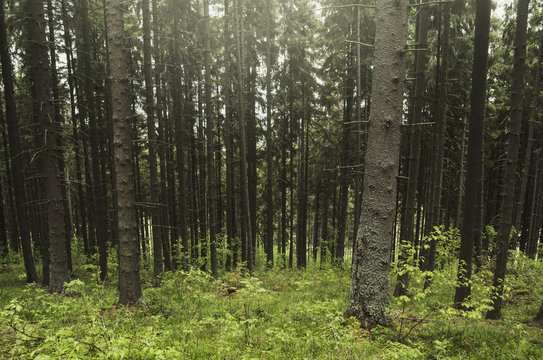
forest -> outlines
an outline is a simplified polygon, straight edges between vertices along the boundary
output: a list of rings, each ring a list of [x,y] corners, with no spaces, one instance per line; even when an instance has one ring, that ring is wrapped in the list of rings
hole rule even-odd
[[[479,0],[0,0],[0,359],[543,359],[543,135],[541,87],[543,52],[543,3],[539,0],[497,1]]]

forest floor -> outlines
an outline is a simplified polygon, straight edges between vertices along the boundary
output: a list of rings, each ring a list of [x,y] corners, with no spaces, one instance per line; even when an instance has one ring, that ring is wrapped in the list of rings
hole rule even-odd
[[[225,274],[216,281],[200,270],[166,273],[161,287],[152,287],[150,270],[142,270],[144,302],[128,309],[115,307],[118,296],[115,269],[111,269],[111,282],[99,283],[96,265],[78,265],[64,295],[50,294],[40,286],[26,284],[22,264],[12,263],[0,267],[0,359],[374,359],[543,359],[543,328],[532,321],[543,297],[543,263],[519,257],[511,261],[502,319],[498,321],[485,321],[491,275],[489,271],[480,271],[473,277],[473,311],[463,312],[451,308],[456,265],[452,263],[435,273],[432,287],[426,292],[421,291],[425,275],[414,271],[411,277],[410,295],[393,300],[391,311],[396,323],[393,328],[377,328],[370,332],[361,330],[354,319],[345,320],[342,315],[348,300],[350,277],[349,269],[320,268],[311,262],[307,270],[257,270],[252,277],[242,276],[240,271]]]

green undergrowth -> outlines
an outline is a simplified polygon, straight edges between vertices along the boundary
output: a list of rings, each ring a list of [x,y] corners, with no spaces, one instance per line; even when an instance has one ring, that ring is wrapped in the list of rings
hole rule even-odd
[[[200,270],[165,273],[161,287],[152,287],[149,272],[143,271],[143,302],[128,308],[116,307],[118,295],[115,279],[104,283],[98,282],[94,266],[80,266],[75,272],[63,295],[50,294],[38,285],[25,285],[23,265],[13,263],[2,267],[0,274],[0,358],[5,359],[543,359],[543,329],[531,321],[543,296],[542,264],[517,256],[511,261],[502,321],[488,321],[484,319],[491,276],[487,270],[475,275],[473,282],[473,311],[465,312],[454,310],[451,305],[454,289],[455,263],[447,263],[433,274],[433,285],[427,292],[421,291],[426,274],[410,268],[411,285],[409,295],[393,300],[390,311],[395,321],[394,328],[378,328],[370,332],[360,329],[355,319],[344,319],[342,314],[347,304],[350,279],[349,269],[320,268],[311,263],[308,270],[259,270],[252,276],[243,276],[240,270],[222,275],[217,281]]]

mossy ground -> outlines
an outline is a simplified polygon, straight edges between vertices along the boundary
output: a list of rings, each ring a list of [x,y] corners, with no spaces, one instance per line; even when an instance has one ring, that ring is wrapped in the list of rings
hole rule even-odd
[[[511,262],[502,321],[484,321],[485,298],[491,278],[488,272],[480,272],[473,280],[474,303],[478,310],[465,313],[451,309],[455,269],[454,263],[435,274],[432,290],[425,293],[421,291],[423,275],[415,273],[411,276],[411,296],[394,300],[390,310],[396,322],[392,329],[377,328],[370,333],[360,329],[354,319],[345,320],[342,315],[347,303],[350,279],[349,269],[321,268],[312,263],[307,270],[257,270],[252,277],[242,276],[240,271],[223,274],[218,281],[198,270],[165,274],[161,287],[152,287],[149,270],[142,271],[144,302],[131,308],[116,308],[118,293],[113,269],[111,281],[103,284],[98,281],[95,266],[77,266],[65,295],[50,294],[38,285],[26,285],[22,264],[11,263],[0,268],[0,358],[13,359],[352,359],[543,359],[543,328],[531,321],[543,296],[543,265],[520,257]]]

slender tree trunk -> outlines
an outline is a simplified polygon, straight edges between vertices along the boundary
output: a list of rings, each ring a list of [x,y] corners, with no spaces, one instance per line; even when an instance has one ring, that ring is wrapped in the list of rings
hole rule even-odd
[[[349,68],[346,74],[344,94],[345,97],[343,115],[342,144],[341,156],[339,173],[340,175],[340,189],[338,223],[338,231],[335,252],[335,260],[339,265],[343,261],[345,250],[345,242],[347,221],[348,199],[348,194],[351,177],[349,154],[351,150],[351,133],[352,113],[353,94],[355,83],[352,72],[353,62],[353,46],[348,51],[348,60]]]
[[[159,155],[160,183],[159,212],[160,210],[161,243],[156,245],[162,249],[170,247],[170,236],[169,229],[170,223],[168,213],[167,173],[167,155],[166,126],[163,114],[163,109],[162,104],[163,100],[162,93],[162,85],[161,74],[164,68],[160,54],[159,45],[159,21],[157,4],[157,0],[152,0],[151,4],[152,8],[153,42],[153,56],[155,65],[154,72],[154,82],[156,97],[156,116],[158,123],[158,144],[155,148]]]
[[[142,296],[140,280],[139,253],[136,240],[137,236],[135,193],[134,185],[133,142],[130,126],[130,117],[131,117],[128,76],[126,67],[127,59],[125,52],[123,10],[122,0],[106,0],[106,5],[108,37],[109,44],[108,51],[108,56],[111,67],[110,77],[112,102],[112,113],[114,137],[114,145],[116,176],[117,202],[119,222],[119,304],[124,305],[130,305],[136,303]]]
[[[270,2],[266,2],[267,6],[267,13],[266,70],[266,161],[267,165],[266,174],[266,224],[265,247],[267,267],[273,267],[273,235],[274,231],[273,226],[273,217],[274,213],[273,204],[273,169],[272,118],[272,53],[272,14]]]
[[[362,167],[361,138],[362,127],[361,124],[362,120],[361,109],[361,52],[360,45],[361,41],[360,24],[360,6],[356,6],[356,40],[355,49],[356,71],[356,97],[355,122],[356,120],[355,133],[354,166],[358,167],[360,174],[354,177],[354,190],[353,229],[350,243],[351,242],[354,254],[356,242],[356,238],[360,224],[360,220],[361,190],[364,168]],[[360,2],[357,0],[357,4]]]
[[[535,139],[534,138],[535,119],[537,114],[539,91],[540,87],[543,53],[543,33],[540,37],[538,60],[534,85],[534,95],[531,102],[528,123],[528,136],[525,156],[521,172],[521,182],[516,207],[516,216],[514,224],[516,230],[520,228],[523,217],[527,217],[523,212],[526,195],[528,179],[528,172],[530,171],[531,161]]]
[[[520,142],[522,120],[526,50],[526,35],[529,0],[519,0],[517,4],[517,17],[515,37],[513,77],[511,92],[511,111],[509,129],[507,153],[507,164],[505,168],[502,209],[500,216],[500,224],[497,236],[497,258],[494,272],[493,289],[491,298],[493,302],[493,309],[488,312],[486,318],[491,319],[501,318],[501,308],[509,246],[509,239],[513,222],[513,212],[515,204],[515,193]]]
[[[68,15],[66,10],[65,1],[63,0],[61,4],[61,9],[63,21],[64,38],[69,90],[72,127],[73,147],[74,151],[75,171],[75,175],[77,187],[79,217],[79,227],[77,227],[77,234],[80,235],[83,241],[85,255],[90,256],[90,252],[87,229],[87,216],[85,195],[83,187],[83,181],[81,163],[81,151],[79,131],[77,125],[75,87],[75,80],[73,67],[74,63],[70,30],[68,26]]]
[[[6,115],[11,163],[17,218],[21,240],[26,277],[27,283],[39,282],[35,267],[32,252],[29,226],[26,209],[25,182],[22,170],[24,157],[22,153],[19,139],[17,123],[18,118],[16,109],[12,62],[9,50],[5,20],[5,4],[3,0],[0,3],[0,57],[2,68],[2,78],[4,86],[4,95],[6,103]]]
[[[320,226],[319,222],[320,218],[320,199],[322,184],[322,179],[320,175],[316,186],[315,195],[314,217],[313,226],[314,231],[313,242],[313,258],[316,262],[317,258],[319,245],[319,234]]]
[[[417,194],[418,179],[420,170],[421,132],[419,125],[422,121],[424,102],[424,93],[426,86],[425,70],[427,59],[426,50],[416,51],[415,59],[416,63],[415,67],[416,77],[413,106],[413,116],[409,130],[409,150],[408,173],[404,212],[400,234],[400,242],[406,244],[413,245],[415,241],[414,234],[414,229],[415,217],[417,209],[417,197],[422,197],[421,193]],[[417,27],[418,31],[417,38],[418,49],[427,49],[427,43],[428,23],[429,11],[428,7],[423,3],[428,2],[424,0],[419,3],[423,4],[419,11],[418,23]],[[407,294],[408,278],[408,273],[406,271],[398,277],[398,282],[394,293],[395,297]],[[405,263],[407,256],[405,253],[401,254],[400,261]]]
[[[2,127],[2,138],[4,146],[2,151],[3,153],[6,170],[7,205],[8,214],[9,234],[9,245],[12,251],[17,254],[20,252],[20,247],[21,245],[19,233],[19,227],[17,219],[17,207],[15,203],[13,174],[12,169],[12,162],[9,157],[8,148],[9,143],[7,139],[6,126]],[[2,51],[0,48],[0,55]],[[1,33],[1,26],[0,31]]]
[[[240,170],[242,201],[242,218],[244,218],[247,243],[247,260],[249,272],[253,272],[252,245],[252,232],[249,199],[249,190],[247,180],[248,179],[246,153],[247,155],[245,109],[245,95],[244,76],[243,72],[244,66],[243,41],[244,43],[243,26],[243,0],[237,0],[236,14],[237,34],[237,45],[238,89],[239,123],[240,127],[239,132],[240,162]]]
[[[459,165],[460,167],[458,175],[458,194],[456,210],[455,220],[454,224],[456,228],[461,228],[462,222],[462,213],[463,201],[465,190],[465,162],[464,162],[466,146],[465,147],[466,133],[466,118],[463,118],[462,125],[460,145],[459,160]]]
[[[533,191],[532,202],[530,212],[529,230],[528,232],[526,248],[526,255],[530,258],[535,259],[537,251],[537,244],[539,229],[539,216],[541,212],[541,206],[537,205],[541,203],[540,201],[542,196],[541,192],[543,188],[542,184],[543,182],[541,178],[542,173],[541,170],[541,153],[539,152],[536,159],[535,163],[535,177],[533,187]]]
[[[105,211],[105,198],[102,192],[102,182],[100,170],[99,138],[99,130],[96,117],[95,108],[95,101],[93,89],[94,85],[90,54],[91,48],[89,17],[87,0],[81,0],[81,13],[83,38],[81,55],[81,59],[84,76],[84,83],[85,103],[80,110],[88,120],[89,124],[92,173],[93,182],[91,187],[94,196],[95,222],[95,233],[99,251],[100,273],[100,277],[103,282],[107,277],[107,246],[106,241],[108,236],[107,233]]]
[[[307,213],[307,190],[305,184],[305,161],[305,143],[307,140],[305,129],[306,118],[305,113],[305,82],[302,78],[302,108],[301,125],[299,129],[299,146],[298,150],[299,154],[299,162],[297,194],[297,207],[296,248],[297,268],[306,268],[306,260],[307,256],[306,251],[306,244],[307,240],[306,235]],[[302,49],[302,58],[304,58],[303,53]]]
[[[0,176],[0,261],[3,262],[7,260],[7,256],[9,251],[8,246],[7,232],[6,223],[6,216],[4,198],[4,188],[2,179]]]
[[[280,180],[279,185],[281,196],[281,211],[279,236],[280,240],[280,251],[285,268],[286,266],[286,258],[287,236],[287,188],[288,184],[287,173],[287,156],[288,122],[288,117],[283,114],[280,125],[280,143],[281,147],[280,164]]]
[[[426,228],[426,235],[433,231],[433,227],[441,224],[441,207],[443,187],[443,168],[447,118],[447,99],[449,46],[450,32],[450,5],[447,3],[443,5],[443,32],[441,38],[440,52],[441,62],[438,77],[439,90],[438,88],[437,130],[434,135],[434,141],[436,148],[432,158],[432,188],[430,192],[430,201],[431,207],[428,222]],[[436,250],[437,246],[436,241],[431,241],[426,261],[425,271],[433,271],[435,267]],[[459,201],[461,205],[462,192],[459,192]],[[462,139],[465,139],[465,131],[462,131]],[[429,282],[427,279],[425,286],[429,286]],[[464,148],[462,140],[462,150]]]
[[[465,199],[476,199],[478,194],[478,186],[481,176],[482,149],[484,132],[484,119],[486,99],[486,83],[490,18],[491,9],[489,0],[476,0],[476,11],[474,45],[474,51],[472,75],[471,104],[471,115],[469,125],[468,153],[467,158]],[[475,231],[476,201],[466,201],[463,208],[461,233],[462,237],[460,248],[458,275],[458,281],[454,301],[457,306],[461,306],[471,293],[471,288],[470,284]]]
[[[236,229],[236,216],[235,195],[234,172],[234,148],[232,132],[233,128],[232,112],[231,72],[231,52],[230,25],[231,17],[229,11],[229,0],[224,0],[224,16],[225,20],[224,24],[225,44],[225,76],[224,80],[225,102],[225,132],[224,139],[226,155],[226,208],[227,246],[226,271],[230,270],[232,266],[235,266],[237,262],[237,252],[234,252],[234,243],[237,241],[235,237]]]
[[[156,155],[157,145],[157,138],[155,126],[155,105],[153,89],[152,63],[151,58],[151,19],[149,7],[149,0],[142,0],[143,32],[143,45],[145,89],[145,109],[147,117],[148,149],[149,153],[148,160],[150,184],[151,206],[152,236],[154,260],[154,274],[155,278],[159,278],[162,272],[162,258],[163,252],[160,213],[161,212],[159,194],[160,189],[158,180]]]
[[[403,82],[406,68],[404,51],[407,40],[407,1],[378,0],[376,4],[376,34],[375,39],[370,118],[368,129],[368,139],[365,164],[364,187],[364,197],[362,202],[361,225],[357,241],[349,303],[345,312],[346,317],[355,316],[364,328],[369,329],[379,325],[389,325],[391,321],[386,310],[390,300],[389,273],[391,244],[396,202],[396,189],[400,143],[400,131],[403,108]],[[382,145],[384,140],[388,144],[385,149]]]
[[[323,200],[322,220],[321,241],[321,266],[326,259],[327,251],[329,248],[328,227],[329,223],[328,214],[329,216],[330,191],[330,177],[329,173],[325,173],[325,178]]]
[[[188,260],[190,254],[186,226],[186,215],[185,210],[187,203],[186,199],[185,170],[185,154],[186,124],[183,103],[183,98],[181,80],[180,38],[179,13],[181,6],[177,0],[172,0],[172,10],[174,18],[174,38],[173,47],[174,71],[173,75],[174,89],[174,100],[173,109],[175,121],[176,145],[177,154],[176,155],[176,161],[179,185],[178,199],[179,207],[179,234],[181,238],[181,244],[185,258]],[[176,250],[177,239],[173,239],[172,247]],[[185,268],[188,264],[182,264]],[[165,264],[167,267],[172,265]]]
[[[216,242],[217,235],[216,204],[216,193],[214,159],[214,125],[211,82],[210,48],[211,46],[209,28],[209,0],[203,0],[204,12],[203,30],[204,44],[205,92],[205,105],[206,127],[207,149],[207,174],[208,180],[207,185],[209,226],[210,240],[210,251],[211,273],[214,278],[218,277]]]

